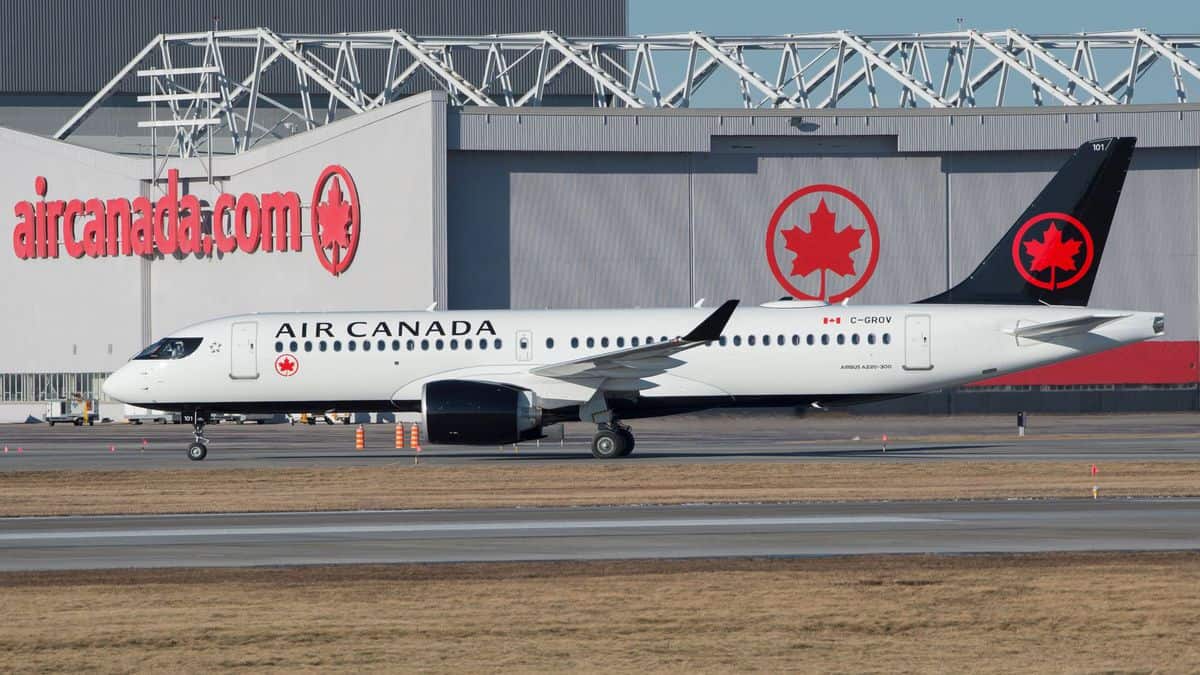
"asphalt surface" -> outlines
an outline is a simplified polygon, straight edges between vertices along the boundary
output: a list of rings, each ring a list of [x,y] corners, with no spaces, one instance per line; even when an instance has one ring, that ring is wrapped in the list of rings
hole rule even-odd
[[[1200,548],[1200,499],[1167,499],[1163,500],[1104,500],[742,505],[438,511],[334,512],[266,514],[24,518],[0,520],[0,570],[480,561],[612,559],[742,556],[803,556],[892,553],[966,553],[1112,550],[1171,550]]]
[[[951,416],[862,417],[818,413],[807,415],[706,415],[631,421],[638,444],[630,462],[825,461],[899,461],[1146,460],[1200,460],[1200,415],[1189,413],[1113,415],[1031,416],[1025,438],[1017,437],[1013,416]],[[85,427],[16,424],[0,426],[0,445],[9,449],[0,455],[0,472],[16,470],[310,467],[382,465],[400,460],[411,461],[412,450],[395,450],[393,424],[365,425],[367,449],[354,450],[354,426],[212,425],[206,429],[210,452],[205,462],[188,462],[183,451],[191,438],[190,426],[107,424]],[[560,445],[558,426],[549,431],[550,438],[516,448],[424,446],[421,461],[448,464],[591,461],[589,450],[592,427],[570,424]],[[881,452],[883,435],[889,435],[886,456]]]

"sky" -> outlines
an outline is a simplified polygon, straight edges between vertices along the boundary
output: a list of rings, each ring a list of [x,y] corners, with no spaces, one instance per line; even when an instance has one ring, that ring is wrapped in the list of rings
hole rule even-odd
[[[810,2],[796,0],[628,0],[630,35],[677,33],[696,30],[715,36],[762,35],[827,32],[844,29],[857,34],[931,33],[957,29],[961,18],[964,27],[987,32],[1013,28],[1028,34],[1098,32],[1144,28],[1157,34],[1200,33],[1200,0],[1156,0],[1079,2],[1056,0],[1006,0],[973,3],[968,0],[897,0],[882,3],[865,0]],[[1135,103],[1158,103],[1175,101],[1175,91],[1169,66],[1160,60],[1137,82]],[[741,105],[735,78],[721,71],[693,97],[693,106],[721,107]],[[1095,59],[1101,83],[1109,81],[1129,65],[1130,50],[1096,50]],[[671,83],[667,90],[683,80],[687,60],[679,55],[668,54],[656,59],[660,80]],[[747,55],[749,66],[773,80],[779,57],[760,53]],[[1005,90],[1005,105],[1031,105],[1033,100],[1032,88],[1023,85]],[[896,106],[900,88],[883,78],[878,82],[882,106]],[[978,105],[994,105],[999,79],[993,77],[988,86],[976,92]],[[865,88],[859,87],[840,103],[840,107],[862,107],[868,105]],[[1186,78],[1189,100],[1196,100],[1200,87],[1193,78]],[[1069,52],[1056,55],[1069,63],[1072,56]],[[1200,61],[1195,49],[1187,56]],[[940,79],[940,71],[934,72],[933,81]]]
[[[964,19],[964,25],[982,30],[996,30],[1012,27],[1027,33],[1050,32],[1106,31],[1143,27],[1158,33],[1200,32],[1200,5],[1188,0],[1144,0],[1117,2],[1110,0],[1087,2],[1052,0],[1003,0],[988,2],[970,2],[966,0],[895,0],[891,2],[848,1],[844,2],[789,0],[628,0],[630,34],[670,33],[697,30],[717,35],[803,33],[845,29],[857,33],[930,32],[956,29],[958,17]]]

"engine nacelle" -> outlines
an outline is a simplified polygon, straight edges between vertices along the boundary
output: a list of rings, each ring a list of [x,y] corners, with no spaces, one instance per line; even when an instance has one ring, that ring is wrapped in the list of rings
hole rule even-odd
[[[426,383],[423,388],[422,405],[427,436],[432,444],[472,444],[487,445],[513,443],[542,437],[542,413],[540,403],[535,393],[526,389],[509,385],[465,380],[444,380]]]

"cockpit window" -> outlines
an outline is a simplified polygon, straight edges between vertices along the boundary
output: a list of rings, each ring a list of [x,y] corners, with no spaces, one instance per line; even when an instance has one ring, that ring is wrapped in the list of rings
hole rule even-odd
[[[152,344],[135,356],[133,360],[172,360],[184,358],[194,352],[202,342],[202,338],[178,337],[173,337],[160,340]]]

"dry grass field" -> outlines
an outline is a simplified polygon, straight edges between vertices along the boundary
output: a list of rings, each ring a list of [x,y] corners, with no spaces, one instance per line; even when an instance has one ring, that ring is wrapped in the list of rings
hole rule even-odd
[[[596,463],[513,467],[423,466],[287,469],[12,472],[0,480],[0,516],[429,508],[805,501],[1090,497],[1092,485],[1099,484],[1102,496],[1188,496],[1200,494],[1200,462],[1114,462],[1103,465],[1097,481],[1090,476],[1088,464],[1060,462],[945,462],[919,463],[856,462],[844,463],[624,464]]]
[[[1197,672],[1200,657],[1200,553],[1117,554],[1094,553],[1015,556],[904,556],[768,560],[638,561],[623,562],[112,571],[0,574],[0,671],[204,672],[222,668],[285,673],[320,671],[536,672],[556,670],[627,672],[815,671],[836,672]]]

